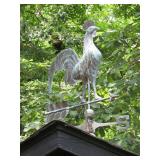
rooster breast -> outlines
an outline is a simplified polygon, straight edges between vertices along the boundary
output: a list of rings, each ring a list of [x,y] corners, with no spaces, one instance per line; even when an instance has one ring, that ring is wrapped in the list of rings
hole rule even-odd
[[[87,51],[84,52],[84,54],[81,59],[75,66],[72,73],[74,79],[77,80],[87,81],[89,77],[90,81],[91,80],[96,77],[99,63],[100,63],[101,55],[100,51],[95,47],[90,47],[92,48],[88,48]]]

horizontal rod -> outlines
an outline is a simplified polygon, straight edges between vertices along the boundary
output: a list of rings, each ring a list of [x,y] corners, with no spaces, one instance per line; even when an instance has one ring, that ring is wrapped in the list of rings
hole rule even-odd
[[[68,107],[55,110],[47,112],[45,112],[45,115],[48,115],[49,114],[58,112],[71,109],[72,108],[80,107],[81,106],[90,104],[95,103],[109,99],[108,100],[110,100],[112,98],[118,97],[116,96],[115,96],[113,97],[104,98],[92,101],[83,103],[76,105]]]

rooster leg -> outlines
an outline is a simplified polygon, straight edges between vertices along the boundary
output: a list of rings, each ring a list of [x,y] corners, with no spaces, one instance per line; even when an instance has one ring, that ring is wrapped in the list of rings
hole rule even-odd
[[[88,109],[90,109],[90,102],[89,104],[90,100],[90,80],[88,78]]]
[[[82,96],[80,96],[81,101],[82,103],[86,102],[84,96],[85,98],[86,88],[86,83],[83,83]]]
[[[94,96],[96,100],[99,99],[103,98],[97,95],[96,86],[96,77],[93,77],[92,82],[92,84],[94,92]]]

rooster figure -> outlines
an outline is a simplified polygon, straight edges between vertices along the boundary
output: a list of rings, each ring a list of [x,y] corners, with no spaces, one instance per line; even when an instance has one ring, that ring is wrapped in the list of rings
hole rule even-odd
[[[96,36],[96,32],[99,28],[95,26],[89,26],[86,30],[86,32],[84,38],[83,56],[79,59],[75,51],[74,50],[69,48],[61,51],[57,56],[54,61],[51,65],[49,69],[49,86],[48,90],[49,94],[50,95],[52,91],[52,87],[51,89],[53,74],[56,72],[63,69],[65,70],[65,83],[68,84],[75,84],[76,80],[81,80],[83,84],[82,94],[80,98],[81,98],[81,102],[85,102],[85,94],[88,83],[88,88],[90,91],[90,83],[92,84],[94,93],[94,96],[96,100],[101,98],[101,97],[97,95],[96,88],[96,78],[98,70],[98,66],[99,66],[102,55],[98,48],[95,45],[92,38]]]

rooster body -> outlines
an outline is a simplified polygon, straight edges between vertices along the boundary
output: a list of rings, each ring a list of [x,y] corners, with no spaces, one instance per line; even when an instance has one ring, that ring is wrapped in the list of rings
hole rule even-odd
[[[98,70],[98,67],[100,63],[101,56],[102,56],[100,51],[99,50],[95,45],[93,41],[93,37],[95,37],[97,28],[96,26],[90,26],[86,31],[86,33],[84,39],[83,55],[81,59],[79,59],[75,51],[74,50],[69,48],[62,51],[58,54],[55,60],[51,65],[49,69],[49,95],[50,95],[52,91],[52,87],[51,89],[53,75],[55,72],[64,69],[65,71],[65,83],[72,84],[73,84],[77,81],[75,80],[81,80],[83,83],[83,89],[81,99],[82,102],[86,101],[85,100],[84,96],[85,96],[86,87],[88,82],[91,83],[92,83],[93,86],[95,99],[97,99],[102,98],[98,96],[96,92],[96,78]]]

